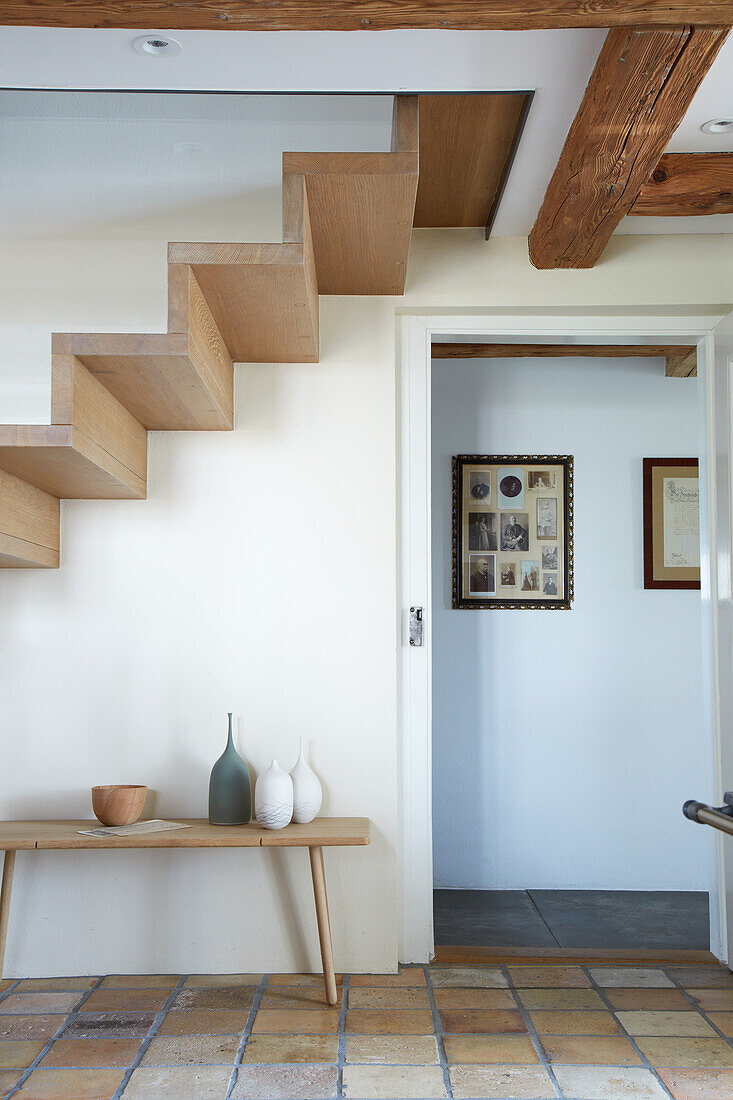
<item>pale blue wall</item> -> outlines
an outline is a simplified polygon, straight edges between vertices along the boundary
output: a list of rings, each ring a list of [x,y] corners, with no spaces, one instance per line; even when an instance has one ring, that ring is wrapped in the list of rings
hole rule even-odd
[[[683,819],[680,806],[687,797],[712,799],[712,748],[702,722],[700,595],[693,591],[645,591],[642,586],[642,459],[646,456],[695,456],[698,452],[697,382],[665,378],[662,360],[448,360],[433,363],[434,845],[436,887],[527,888],[708,889],[712,872],[712,839]],[[451,610],[451,456],[460,453],[569,453],[575,456],[575,603],[572,612]]]

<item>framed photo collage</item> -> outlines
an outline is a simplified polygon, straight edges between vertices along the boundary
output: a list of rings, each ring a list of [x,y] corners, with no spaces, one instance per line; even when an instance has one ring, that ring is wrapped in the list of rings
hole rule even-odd
[[[453,607],[467,609],[570,609],[573,594],[573,456],[513,456],[461,455],[453,457]]]

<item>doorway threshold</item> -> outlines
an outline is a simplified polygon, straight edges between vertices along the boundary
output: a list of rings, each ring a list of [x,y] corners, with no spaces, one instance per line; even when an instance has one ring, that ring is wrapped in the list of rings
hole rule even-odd
[[[520,948],[440,945],[435,947],[435,954],[431,961],[435,965],[479,965],[483,964],[510,965],[519,961],[527,965],[602,965],[606,964],[615,966],[630,965],[661,966],[675,964],[720,965],[718,959],[708,950],[684,949],[589,949],[585,948],[571,949],[559,947],[549,948]]]

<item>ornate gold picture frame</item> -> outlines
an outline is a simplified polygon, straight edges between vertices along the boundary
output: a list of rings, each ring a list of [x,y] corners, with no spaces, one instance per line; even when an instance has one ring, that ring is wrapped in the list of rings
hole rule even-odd
[[[459,609],[570,609],[573,597],[573,456],[459,455],[453,457],[453,607]]]

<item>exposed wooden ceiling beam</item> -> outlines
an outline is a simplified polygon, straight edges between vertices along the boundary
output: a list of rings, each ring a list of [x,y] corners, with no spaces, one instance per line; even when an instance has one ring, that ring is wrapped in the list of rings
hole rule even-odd
[[[667,377],[697,377],[697,348],[686,345],[614,344],[610,345],[588,344],[540,344],[520,343],[512,344],[490,343],[436,343],[432,344],[431,355],[433,359],[505,358],[580,357],[624,358],[633,357],[665,357]]]
[[[409,28],[522,30],[526,29],[604,27],[630,25],[663,25],[689,23],[716,25],[733,22],[732,0],[197,0],[196,4],[188,0],[6,0],[0,8],[0,25],[118,28],[291,30],[376,30]]]
[[[629,214],[639,216],[695,216],[733,213],[733,152],[715,152],[711,153],[668,153],[663,156],[652,175],[642,189]]]
[[[530,258],[537,268],[589,268],[598,260],[618,223],[629,211],[657,165],[671,137],[687,111],[693,97],[727,37],[729,27],[616,28],[609,31],[529,238]]]

